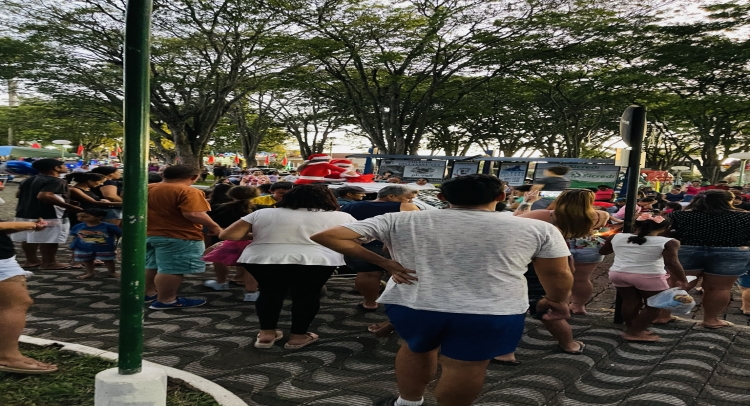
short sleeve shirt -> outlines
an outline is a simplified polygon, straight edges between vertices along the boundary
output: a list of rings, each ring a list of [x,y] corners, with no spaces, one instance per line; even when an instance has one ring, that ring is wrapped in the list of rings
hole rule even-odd
[[[101,223],[97,226],[91,227],[84,223],[80,223],[72,227],[69,234],[76,236],[70,247],[76,250],[88,252],[114,252],[116,248],[115,245],[115,238],[122,235],[121,229],[117,225],[106,223]]]
[[[729,247],[750,246],[750,212],[734,211],[727,211],[719,213],[708,213],[696,211],[677,211],[667,215],[672,221],[672,228],[675,237],[683,245],[694,246]]]
[[[160,236],[186,240],[203,240],[202,226],[191,221],[183,216],[183,212],[210,212],[210,206],[203,192],[196,188],[180,184],[162,182],[148,185],[148,213],[147,236]]]
[[[343,226],[362,236],[383,241],[394,259],[406,268],[415,270],[418,280],[413,285],[395,284],[391,279],[378,302],[405,306],[413,309],[465,314],[509,315],[525,313],[528,307],[527,284],[524,274],[533,258],[557,258],[570,256],[566,242],[557,228],[546,222],[509,216],[493,211],[444,209],[439,210],[390,213]]]
[[[538,185],[543,185],[543,191],[562,191],[570,187],[570,181],[562,177],[551,176],[546,178],[537,179],[534,183]]]
[[[57,206],[42,202],[37,197],[40,192],[51,192],[62,201],[67,201],[69,195],[69,191],[66,180],[60,178],[46,175],[36,175],[25,180],[19,187],[19,197],[16,212],[16,217],[24,219],[54,219],[63,218],[64,214],[64,209]]]

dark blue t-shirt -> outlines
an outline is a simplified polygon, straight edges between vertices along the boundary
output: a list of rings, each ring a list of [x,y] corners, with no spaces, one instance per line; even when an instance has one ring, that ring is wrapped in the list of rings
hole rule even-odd
[[[115,225],[103,222],[96,226],[90,227],[83,223],[77,224],[70,229],[70,234],[75,236],[75,240],[71,243],[70,248],[81,251],[90,252],[114,252],[116,248],[115,243],[115,238],[122,235],[121,229]]]
[[[357,201],[344,205],[340,210],[349,214],[357,220],[363,220],[388,213],[400,212],[401,202],[385,202],[363,201]],[[379,241],[376,240],[363,244],[363,246],[379,246],[384,244]]]
[[[348,213],[353,216],[357,220],[363,220],[388,213],[396,212],[400,212],[401,202],[385,202],[363,201],[349,203],[341,208],[341,211]]]

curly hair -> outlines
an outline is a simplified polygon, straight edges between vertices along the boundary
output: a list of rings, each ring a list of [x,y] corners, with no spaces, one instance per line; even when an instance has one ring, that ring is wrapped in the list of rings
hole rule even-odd
[[[298,209],[304,208],[310,211],[335,211],[339,209],[336,197],[326,185],[306,184],[308,185],[298,185],[284,195],[282,199],[275,206],[279,208]]]

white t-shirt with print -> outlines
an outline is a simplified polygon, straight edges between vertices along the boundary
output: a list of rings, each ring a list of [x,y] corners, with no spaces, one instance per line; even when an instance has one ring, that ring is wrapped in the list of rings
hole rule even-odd
[[[343,255],[313,242],[309,236],[336,226],[357,221],[350,214],[338,211],[309,211],[305,209],[270,208],[256,211],[241,218],[252,225],[253,242],[245,248],[238,261],[239,263],[258,264],[287,264],[340,266],[345,264]]]
[[[363,236],[383,241],[394,259],[406,268],[415,270],[418,280],[413,285],[397,284],[390,280],[378,303],[401,305],[413,309],[466,314],[512,315],[525,313],[528,307],[527,286],[524,274],[533,258],[557,258],[570,256],[566,242],[557,228],[546,222],[508,216],[498,212],[476,210],[447,209],[431,211],[415,211],[386,214],[343,226]]]

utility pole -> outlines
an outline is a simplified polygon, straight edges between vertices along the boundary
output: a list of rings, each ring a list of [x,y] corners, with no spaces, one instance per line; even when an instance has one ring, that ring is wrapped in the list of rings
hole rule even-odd
[[[8,104],[10,108],[18,107],[18,93],[17,95],[18,85],[17,80],[13,79],[8,79]],[[8,134],[7,145],[12,146],[14,141],[14,131],[11,120],[8,127]],[[13,113],[11,108],[11,117]]]

